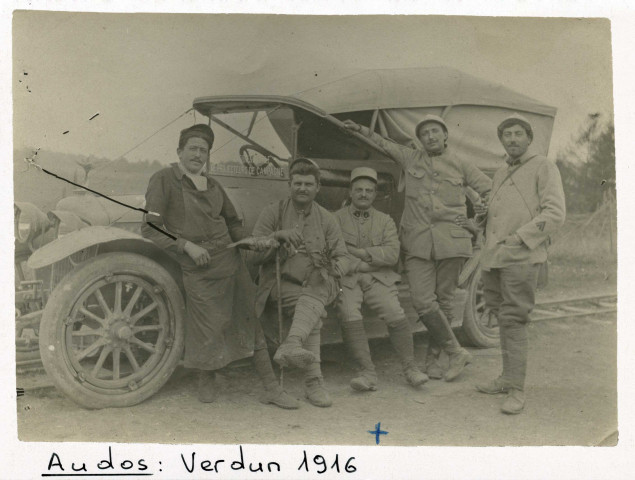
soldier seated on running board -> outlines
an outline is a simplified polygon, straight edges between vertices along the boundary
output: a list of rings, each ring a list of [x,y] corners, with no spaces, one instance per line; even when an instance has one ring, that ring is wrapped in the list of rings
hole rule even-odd
[[[260,277],[256,299],[256,314],[262,316],[267,302],[281,300],[283,311],[292,313],[292,321],[286,337],[274,355],[274,361],[283,367],[295,367],[303,370],[305,377],[305,396],[312,405],[327,408],[333,403],[324,385],[320,364],[320,331],[326,307],[334,301],[339,291],[338,279],[347,274],[352,261],[348,254],[339,226],[333,215],[314,201],[320,189],[320,169],[316,163],[307,158],[297,158],[289,165],[290,198],[267,206],[261,213],[254,227],[253,234],[256,238],[268,237],[284,244],[281,269],[280,290],[277,286],[274,249],[261,252],[260,258],[255,258],[253,263],[260,263]],[[262,249],[267,245],[254,245],[258,249]]]
[[[366,303],[387,325],[391,342],[400,360],[406,381],[414,387],[424,384],[429,378],[415,365],[412,333],[404,312],[399,302],[397,283],[401,276],[392,269],[398,262],[400,245],[395,224],[390,216],[372,207],[377,194],[377,171],[367,167],[358,167],[351,172],[350,194],[351,204],[337,211],[335,216],[340,225],[349,254],[358,260],[353,271],[342,278],[342,292],[336,303],[340,316],[343,339],[360,371],[349,383],[355,391],[377,390],[377,377],[364,328],[361,311],[362,303]]]

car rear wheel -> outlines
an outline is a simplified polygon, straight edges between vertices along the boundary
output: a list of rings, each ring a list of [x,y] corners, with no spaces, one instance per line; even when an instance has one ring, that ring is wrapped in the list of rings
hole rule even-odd
[[[486,308],[483,290],[483,286],[481,276],[481,269],[477,268],[470,277],[467,287],[467,298],[465,306],[462,329],[463,334],[470,344],[476,347],[485,348],[495,347],[499,345],[499,332],[497,318]]]
[[[143,256],[130,253],[111,253],[92,258],[65,277],[55,289],[45,307],[40,326],[40,353],[44,367],[58,389],[75,402],[87,408],[124,407],[142,402],[161,388],[172,374],[182,354],[184,338],[184,302],[177,284],[168,272],[157,263]]]

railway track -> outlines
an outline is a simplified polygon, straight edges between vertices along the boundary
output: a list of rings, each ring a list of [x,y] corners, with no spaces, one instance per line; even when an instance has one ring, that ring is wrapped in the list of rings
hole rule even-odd
[[[617,295],[602,295],[598,296],[589,296],[545,301],[537,303],[531,315],[532,321],[538,321],[553,320],[565,318],[587,316],[597,314],[609,313],[617,311]],[[16,362],[16,371],[17,375],[30,373],[45,372],[40,359],[31,359]]]

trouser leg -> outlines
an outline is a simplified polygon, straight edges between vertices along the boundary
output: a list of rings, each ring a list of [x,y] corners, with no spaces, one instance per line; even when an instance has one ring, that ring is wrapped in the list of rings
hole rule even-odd
[[[431,335],[428,335],[428,344],[426,353],[425,368],[425,373],[431,378],[435,379],[439,379],[443,377],[443,370],[440,365],[439,360],[441,349]]]
[[[414,386],[418,386],[428,381],[428,377],[418,369],[415,362],[414,355],[414,351],[413,338],[409,323],[405,318],[391,320],[388,324],[389,337],[392,345],[401,363],[405,377],[408,383]]]
[[[509,360],[507,347],[505,327],[501,322],[499,316],[500,307],[503,301],[501,290],[501,286],[500,269],[491,269],[481,271],[481,276],[483,284],[483,291],[486,309],[490,314],[496,317],[499,328],[499,334],[501,350],[502,364],[502,372],[500,376],[500,380],[503,384],[507,384],[507,377],[509,369]]]
[[[502,300],[499,312],[499,322],[503,326],[504,344],[508,360],[506,376],[511,387],[518,390],[523,390],[526,376],[528,343],[527,326],[529,319],[529,315],[535,304],[535,294],[538,272],[538,265],[525,264],[511,266],[500,269],[500,280]]]
[[[305,349],[312,353],[315,360],[308,365],[304,370],[305,378],[307,379],[317,377],[322,377],[321,367],[320,366],[321,358],[320,343],[321,321],[319,321],[316,327],[314,327],[307,337],[307,338],[304,344]]]
[[[372,361],[370,350],[362,319],[353,321],[346,321],[341,324],[343,338],[351,356],[359,370],[359,375],[352,379],[350,384],[353,389],[359,391],[376,390],[377,377],[374,365]]]
[[[436,266],[437,262],[413,257],[406,257],[405,266],[414,307],[420,319],[427,329],[430,336],[434,338],[435,342],[450,355],[459,351],[460,346],[445,316],[441,310],[437,298],[437,275]]]
[[[321,321],[317,326],[312,330],[306,341],[305,345],[306,349],[312,352],[316,360],[307,366],[304,371],[305,381],[305,395],[309,402],[315,406],[322,407],[328,407],[332,405],[332,401],[328,392],[325,387],[320,364],[320,337]]]
[[[321,324],[321,318],[324,313],[324,303],[316,298],[308,295],[303,294],[298,298],[293,316],[292,322],[287,336],[285,340],[275,353],[274,360],[282,366],[293,366],[299,368],[305,368],[316,361],[316,355],[307,348],[301,348],[306,344],[309,337],[317,325]]]
[[[360,282],[361,273],[355,277],[355,283],[343,286],[342,291],[337,300],[338,309],[343,340],[359,374],[352,379],[350,384],[353,389],[359,391],[376,390],[377,377],[371,358],[367,337],[364,329],[361,308],[364,298]]]

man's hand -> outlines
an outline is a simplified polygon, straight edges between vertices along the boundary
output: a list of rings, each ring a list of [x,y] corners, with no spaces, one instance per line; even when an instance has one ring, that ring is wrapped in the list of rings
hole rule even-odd
[[[482,216],[486,215],[488,210],[488,206],[486,204],[482,203],[475,203],[477,204],[473,204],[474,211],[476,216]]]
[[[364,273],[371,272],[375,270],[370,264],[364,261],[361,261],[357,267],[356,271],[362,273]]]
[[[286,230],[281,230],[274,232],[274,237],[277,241],[286,243],[292,246],[297,250],[304,242],[301,232],[294,229],[288,229]]]
[[[455,224],[469,231],[474,235],[478,234],[477,233],[477,229],[472,220],[463,215],[458,215],[455,220]]]
[[[185,253],[199,266],[207,266],[210,260],[210,256],[208,252],[205,248],[198,246],[188,240],[185,244],[184,249]]]
[[[348,119],[345,119],[343,123],[346,128],[353,131],[358,132],[362,131],[361,130],[361,126],[353,121]]]
[[[523,242],[521,238],[517,233],[514,233],[505,238],[504,243],[507,246],[518,246],[523,244]]]
[[[358,248],[348,245],[347,246],[348,252],[352,255],[368,263],[372,262],[372,257],[366,250],[362,248]]]

